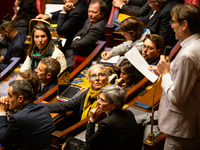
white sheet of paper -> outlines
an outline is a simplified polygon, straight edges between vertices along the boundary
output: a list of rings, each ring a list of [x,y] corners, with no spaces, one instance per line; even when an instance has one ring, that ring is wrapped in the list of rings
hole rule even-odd
[[[158,79],[158,76],[154,73],[152,72],[148,69],[149,65],[142,56],[139,52],[134,46],[133,48],[126,53],[125,52],[125,56],[139,71],[153,83]]]
[[[107,60],[101,59],[100,62],[107,63],[117,63],[118,60],[120,56],[118,55],[116,56],[114,56]]]
[[[60,10],[62,10],[64,5],[62,4],[46,4],[45,7],[45,14],[47,14]]]
[[[64,47],[67,40],[66,38],[60,38],[62,46]],[[57,41],[57,37],[53,37],[51,38],[55,41]]]

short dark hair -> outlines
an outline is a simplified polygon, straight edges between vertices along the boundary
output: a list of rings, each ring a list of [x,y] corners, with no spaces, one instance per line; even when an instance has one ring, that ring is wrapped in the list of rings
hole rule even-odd
[[[106,86],[100,89],[100,90],[99,94],[103,93],[104,94],[107,101],[111,104],[116,103],[116,108],[114,109],[118,110],[122,110],[123,105],[126,103],[127,94],[126,94],[125,90],[124,90],[120,87],[117,85],[113,84],[113,85]]]
[[[0,31],[4,31],[5,29],[9,29],[10,31],[14,29],[16,29],[16,27],[13,21],[9,21],[11,22],[6,22],[0,25]]]
[[[197,6],[190,4],[176,4],[178,5],[174,6],[170,13],[172,17],[175,17],[177,21],[178,21],[181,25],[183,21],[186,20],[188,24],[188,28],[190,32],[195,33],[200,33],[200,10]]]
[[[161,52],[163,50],[164,46],[164,41],[159,35],[155,34],[147,34],[144,41],[147,39],[148,39],[152,42],[155,43],[156,47],[156,49],[161,49]]]
[[[106,12],[107,8],[107,7],[106,3],[102,0],[92,0],[90,3],[90,4],[99,3],[100,8],[100,12],[101,14],[105,12]]]
[[[39,82],[40,84],[39,78],[36,72],[35,72],[31,70],[26,70],[22,72],[19,72],[19,75],[31,84],[34,91],[34,94],[38,94],[37,93],[39,86]]]
[[[131,33],[135,32],[136,33],[134,38],[136,39],[140,38],[143,32],[144,28],[144,23],[138,19],[139,18],[132,16],[134,17],[130,17],[125,19],[121,22],[120,28],[123,32],[127,32]]]
[[[46,58],[42,58],[40,62],[41,63],[42,63],[47,66],[46,67],[45,73],[48,74],[46,73],[51,73],[52,78],[53,80],[57,79],[57,76],[60,72],[61,66],[59,62],[55,59],[50,57],[44,57]]]
[[[33,99],[34,94],[33,93],[33,89],[31,85],[28,81],[24,80],[16,80],[9,82],[9,86],[13,87],[12,88],[12,93],[18,98],[21,94],[24,98],[24,101],[32,101]]]

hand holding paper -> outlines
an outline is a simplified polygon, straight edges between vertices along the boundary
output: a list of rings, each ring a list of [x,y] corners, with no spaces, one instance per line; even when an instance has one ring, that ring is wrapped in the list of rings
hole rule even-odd
[[[125,52],[125,56],[132,64],[133,65],[146,77],[152,82],[154,83],[158,78],[158,76],[147,68],[149,68],[149,65],[139,52],[134,46],[133,48],[126,53]]]

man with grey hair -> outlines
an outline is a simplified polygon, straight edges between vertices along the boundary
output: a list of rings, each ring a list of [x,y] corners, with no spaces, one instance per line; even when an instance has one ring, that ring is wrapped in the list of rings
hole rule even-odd
[[[71,44],[71,51],[70,49],[66,51],[66,59],[70,69],[70,72],[73,71],[74,67],[74,60],[75,56],[77,56],[88,57],[92,51],[93,51],[96,46],[95,42],[96,43],[99,40],[105,40],[105,28],[107,21],[105,18],[105,14],[107,9],[107,7],[106,3],[102,0],[92,0],[89,5],[88,12],[88,18],[85,22],[83,28],[79,30],[77,34],[75,35]]]
[[[16,149],[38,149],[49,150],[51,143],[51,134],[55,129],[51,116],[45,104],[41,103],[33,103],[33,91],[32,87],[30,83],[24,80],[16,80],[9,82],[8,95],[6,99],[0,99],[0,142],[4,148],[5,147],[9,149],[14,144]],[[17,113],[13,114],[9,117],[9,124],[7,119],[6,112],[8,110],[17,110]]]
[[[40,87],[37,93],[36,98],[38,98],[40,97],[51,89],[55,86],[57,85],[57,75],[59,74],[61,67],[60,63],[55,59],[54,58],[46,57],[44,58],[42,58],[38,66],[35,70],[35,71],[37,74],[41,83],[40,82]]]
[[[149,11],[148,15],[140,17],[139,18],[145,25],[145,27],[149,29],[151,32],[151,34],[156,34],[160,35],[163,39],[164,40],[164,44],[167,45],[173,46],[176,44],[175,35],[169,23],[169,22],[171,19],[170,12],[173,7],[174,6],[179,3],[178,0],[148,0],[148,2],[151,7],[151,8]]]

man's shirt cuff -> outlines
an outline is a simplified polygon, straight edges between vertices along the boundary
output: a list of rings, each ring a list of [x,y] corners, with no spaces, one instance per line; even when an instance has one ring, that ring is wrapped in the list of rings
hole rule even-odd
[[[0,116],[6,116],[6,112],[0,112]]]

